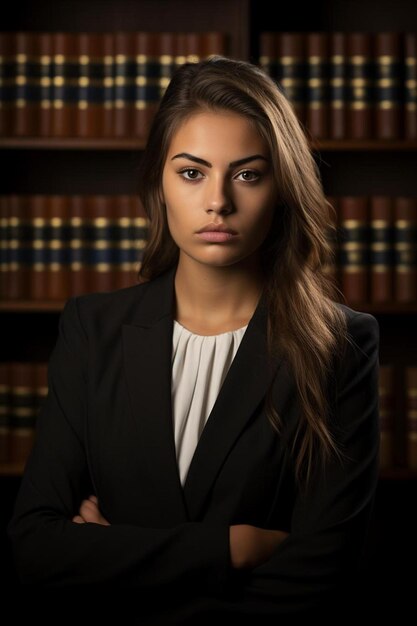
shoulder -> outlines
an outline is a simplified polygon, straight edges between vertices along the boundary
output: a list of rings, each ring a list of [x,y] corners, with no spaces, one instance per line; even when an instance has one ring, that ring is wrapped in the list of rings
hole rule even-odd
[[[76,324],[88,334],[89,329],[92,328],[104,330],[112,325],[120,326],[121,323],[128,323],[132,320],[134,315],[141,300],[148,289],[149,283],[145,282],[114,290],[101,292],[92,292],[76,296],[73,296],[66,300],[61,315],[61,324],[68,325]]]
[[[336,302],[336,306],[343,312],[346,320],[348,336],[349,341],[357,342],[357,343],[362,344],[367,341],[378,344],[380,336],[380,329],[378,320],[371,314],[366,312],[356,310],[342,303]]]
[[[334,373],[342,380],[347,381],[351,378],[372,370],[377,372],[379,365],[379,353],[380,329],[378,321],[372,314],[354,309],[341,303],[336,303],[340,310],[344,313],[346,321],[346,341],[342,342],[341,348],[341,352],[336,355],[336,365]]]

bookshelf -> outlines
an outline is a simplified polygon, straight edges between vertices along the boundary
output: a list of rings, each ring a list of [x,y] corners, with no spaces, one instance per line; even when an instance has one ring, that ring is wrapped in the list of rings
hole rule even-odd
[[[406,32],[417,22],[417,5],[411,0],[402,0],[394,4],[387,0],[381,0],[377,9],[373,1],[321,0],[306,7],[297,1],[280,6],[278,22],[274,25],[270,15],[270,3],[263,0],[195,0],[192,7],[184,0],[78,0],[60,3],[60,9],[51,11],[51,0],[21,1],[10,6],[2,25],[4,31],[44,32],[48,31],[102,32],[142,30],[151,32],[222,31],[227,37],[227,53],[234,57],[258,62],[260,54],[260,34],[267,31],[307,32]],[[0,136],[1,194],[136,194],[135,175],[145,140],[141,138],[16,137]],[[390,140],[313,139],[312,143],[320,168],[326,194],[330,196],[379,194],[417,196],[415,173],[417,169],[417,139],[396,139]],[[4,300],[0,301],[2,361],[13,360],[27,362],[37,359],[46,361],[56,339],[58,319],[64,300]],[[417,302],[388,302],[384,303],[354,302],[352,308],[372,313],[378,318],[381,330],[380,362],[396,364],[396,388],[403,388],[402,373],[405,367],[417,364],[417,333],[416,326]],[[377,570],[381,563],[379,551],[382,547],[385,526],[383,518],[394,503],[402,514],[399,492],[406,498],[411,497],[416,484],[417,470],[407,469],[405,455],[404,396],[395,397],[395,456],[392,468],[381,470],[373,540],[369,548],[369,571]],[[0,465],[0,489],[8,493],[10,508],[23,467],[22,463]],[[403,536],[404,545],[416,549],[410,534],[409,540]],[[388,563],[395,563],[396,556],[388,549]]]

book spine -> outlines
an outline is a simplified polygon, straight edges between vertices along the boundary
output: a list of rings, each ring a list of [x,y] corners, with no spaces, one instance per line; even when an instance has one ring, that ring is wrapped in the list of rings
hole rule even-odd
[[[40,60],[40,104],[37,123],[38,132],[41,137],[50,137],[52,134],[52,120],[53,78],[53,38],[52,33],[38,33],[38,44]]]
[[[111,196],[103,195],[94,195],[87,198],[88,214],[91,220],[91,235],[88,240],[88,249],[90,254],[88,264],[88,291],[105,291],[113,289],[113,254],[111,236],[112,202]]]
[[[402,67],[401,34],[381,32],[374,35],[375,77],[374,107],[375,111],[375,138],[380,139],[399,139],[403,134],[402,124]]]
[[[410,470],[417,470],[417,366],[409,366],[405,368],[406,379],[405,377],[406,395],[406,439],[407,465]]]
[[[369,226],[368,213],[368,199],[364,196],[339,196],[340,216],[340,262],[340,279],[342,291],[347,299],[348,303],[365,303],[368,299],[368,230]]]
[[[373,126],[373,85],[374,75],[373,50],[372,34],[366,33],[347,33],[348,65],[348,138],[356,140],[368,139],[374,136]]]
[[[16,39],[14,33],[4,32],[0,32],[0,136],[11,136],[14,134],[16,105],[15,107],[16,87],[15,83],[17,74],[16,61]]]
[[[347,138],[347,104],[348,100],[347,91],[347,48],[346,33],[339,32],[329,33],[329,125],[328,132],[329,138],[339,140]]]
[[[404,79],[405,83],[404,104],[405,109],[404,114],[404,135],[406,140],[413,140],[417,139],[417,33],[408,32],[404,34],[404,69],[405,75]]]
[[[277,46],[280,70],[282,75],[278,80],[284,94],[290,102],[299,120],[302,124],[306,125],[307,121],[306,84],[307,76],[306,42],[304,33],[290,32],[281,32],[278,37]]]
[[[79,72],[77,112],[76,113],[76,132],[77,136],[85,138],[102,137],[103,133],[104,91],[104,59],[102,55],[103,45],[103,38],[100,34],[92,33],[80,33],[78,36]]]
[[[9,262],[9,199],[7,195],[3,194],[0,197],[0,300],[7,299],[8,295],[8,284]]]
[[[392,302],[394,298],[393,271],[393,249],[392,245],[393,223],[393,201],[391,197],[387,196],[377,196],[375,195],[370,197],[370,235],[369,258],[370,282],[370,300],[375,303],[386,302]]]
[[[58,137],[74,137],[76,132],[76,111],[78,92],[78,86],[79,72],[77,34],[58,32],[53,34],[53,77],[52,100],[52,122],[53,136]]]
[[[397,302],[417,302],[417,198],[413,197],[399,196],[395,198],[394,207],[394,258],[395,296]]]
[[[159,53],[159,33],[139,32],[135,34],[135,92],[134,127],[133,132],[136,137],[146,138],[152,121],[157,109],[160,99],[160,93],[159,76],[160,72]]]
[[[11,194],[9,197],[9,257],[7,294],[8,298],[13,300],[26,298],[28,293],[28,266],[25,262],[26,252],[24,248],[25,239],[27,239],[25,231],[27,229],[28,215],[27,199],[25,195]]]
[[[48,299],[53,300],[63,300],[67,298],[69,294],[69,236],[68,232],[69,226],[69,198],[65,195],[54,195],[48,196],[48,220],[50,227],[50,238],[48,242],[48,271],[47,294]]]
[[[35,300],[46,300],[48,297],[48,285],[49,281],[48,262],[49,253],[48,248],[48,242],[50,239],[50,224],[47,213],[47,196],[38,194],[29,196],[28,203],[29,218],[32,225],[32,258],[30,276],[28,287],[28,298]]]
[[[40,66],[39,59],[35,55],[35,42],[36,34],[27,32],[16,32],[16,95],[15,102],[14,135],[19,136],[33,136],[37,133],[36,122],[36,113],[40,106],[40,93],[39,89],[40,85]]]
[[[26,463],[34,441],[36,416],[34,392],[34,369],[31,363],[12,361],[10,365],[11,395],[11,421],[10,438],[9,461],[15,463]]]
[[[379,367],[379,405],[380,427],[380,469],[388,469],[393,467],[395,461],[394,457],[395,443],[394,420],[394,366],[386,364]]]
[[[72,295],[81,295],[88,292],[87,275],[87,267],[86,267],[88,252],[86,248],[88,235],[87,230],[88,215],[87,214],[87,196],[80,195],[76,194],[69,197],[69,224],[70,228],[69,239],[69,266],[70,270],[69,283],[69,293]]]
[[[115,99],[114,122],[114,137],[127,137],[131,136],[133,129],[133,115],[136,97],[135,73],[134,34],[127,32],[116,32],[114,36],[115,72]]]
[[[329,134],[328,122],[329,120],[329,75],[328,38],[326,33],[306,33],[306,50],[307,72],[306,89],[307,111],[307,118],[306,123],[312,137],[322,139],[327,138]]]
[[[11,399],[10,376],[10,369],[7,362],[0,362],[0,463],[4,463],[9,462],[10,441],[11,433],[11,422],[10,409]]]
[[[104,109],[102,115],[103,120],[102,133],[102,137],[112,137],[114,129],[115,88],[115,71],[114,67],[115,63],[114,42],[114,38],[113,33],[103,33],[102,44],[103,65],[104,77],[103,75],[104,97]]]

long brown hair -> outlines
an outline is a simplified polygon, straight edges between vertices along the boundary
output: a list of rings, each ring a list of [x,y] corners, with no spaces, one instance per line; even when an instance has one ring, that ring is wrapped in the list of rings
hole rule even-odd
[[[280,198],[269,233],[260,249],[265,276],[265,291],[268,312],[267,341],[269,356],[283,352],[291,368],[296,382],[301,416],[293,439],[291,452],[295,457],[295,475],[300,485],[303,477],[309,480],[318,451],[320,460],[324,462],[334,454],[341,455],[329,425],[330,404],[326,385],[335,354],[340,352],[347,336],[347,326],[344,312],[334,302],[339,291],[328,269],[334,262],[334,248],[330,243],[337,235],[334,209],[324,194],[317,165],[310,150],[306,134],[290,103],[277,84],[258,67],[246,62],[216,56],[196,63],[186,63],[179,68],[169,84],[153,122],[141,164],[139,180],[139,193],[148,218],[149,228],[147,241],[138,275],[139,281],[151,280],[178,263],[179,251],[169,232],[164,205],[161,200],[162,173],[170,142],[176,130],[187,117],[200,110],[231,111],[251,119],[269,146]],[[265,398],[265,412],[278,433],[282,433],[282,420],[272,402],[272,383]]]

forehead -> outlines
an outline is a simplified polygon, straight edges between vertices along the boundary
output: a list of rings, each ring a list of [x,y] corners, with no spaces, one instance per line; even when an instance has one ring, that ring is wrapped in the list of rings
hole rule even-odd
[[[181,152],[187,152],[197,156],[209,158],[210,154],[223,156],[225,160],[231,161],[255,152],[267,156],[269,152],[268,145],[253,122],[244,116],[232,112],[222,111],[220,112],[196,112],[182,122],[173,135],[168,151],[169,155]]]

